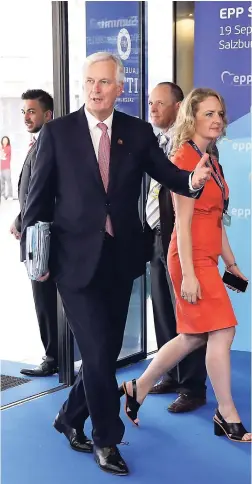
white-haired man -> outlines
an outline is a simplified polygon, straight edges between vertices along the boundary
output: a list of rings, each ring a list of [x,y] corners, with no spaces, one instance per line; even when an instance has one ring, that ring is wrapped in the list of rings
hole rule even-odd
[[[150,125],[141,120],[116,111],[114,107],[116,98],[122,93],[124,73],[122,62],[110,53],[96,53],[86,59],[84,70],[85,104],[79,111],[51,122],[43,127],[38,143],[37,156],[23,220],[22,251],[25,260],[25,229],[37,221],[53,221],[51,233],[50,273],[56,282],[68,320],[76,338],[82,358],[82,369],[54,423],[55,428],[67,437],[73,449],[85,452],[94,452],[95,459],[101,469],[114,474],[123,475],[128,474],[128,468],[115,445],[120,443],[124,433],[124,426],[119,416],[120,400],[116,378],[116,363],[121,347],[133,281],[144,272],[146,263],[143,228],[139,218],[138,205],[142,179],[145,172],[174,191],[186,196],[193,196],[210,176],[210,170],[205,166],[206,156],[201,161],[193,174],[179,170],[169,162],[160,148]],[[83,433],[84,422],[90,415],[93,428],[92,434],[94,445]],[[47,280],[48,273],[40,281]]]

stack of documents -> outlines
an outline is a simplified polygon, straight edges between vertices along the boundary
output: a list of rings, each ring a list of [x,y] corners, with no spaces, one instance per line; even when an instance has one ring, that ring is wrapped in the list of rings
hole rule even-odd
[[[48,272],[48,264],[50,244],[50,223],[46,222],[38,222],[33,226],[27,227],[26,238],[26,266],[29,278],[33,280],[36,280],[44,275]]]

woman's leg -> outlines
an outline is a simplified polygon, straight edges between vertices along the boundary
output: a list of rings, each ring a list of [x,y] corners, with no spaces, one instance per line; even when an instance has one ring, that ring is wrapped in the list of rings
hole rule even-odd
[[[5,198],[6,198],[5,189],[5,176],[4,174],[5,170],[2,170],[1,175],[1,195]]]
[[[206,364],[208,375],[211,381],[219,407],[219,411],[225,420],[230,423],[240,422],[240,418],[232,398],[231,389],[230,360],[230,350],[235,332],[235,327],[228,328],[219,330],[209,333],[208,338],[206,356]],[[251,434],[245,434],[244,439],[251,439]]]
[[[145,371],[137,381],[137,401],[141,404],[151,388],[159,379],[164,373],[171,369],[188,354],[206,343],[207,335],[203,334],[193,335],[185,334],[181,334],[176,337],[164,345],[158,352]],[[131,382],[127,382],[127,389],[130,395],[132,395],[132,386]]]

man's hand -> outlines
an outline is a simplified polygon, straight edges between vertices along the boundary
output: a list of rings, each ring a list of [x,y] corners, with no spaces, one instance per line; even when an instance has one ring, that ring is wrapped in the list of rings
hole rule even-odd
[[[202,157],[200,161],[197,165],[194,171],[194,173],[192,177],[192,185],[193,189],[201,189],[210,178],[211,176],[211,169],[210,165],[209,163],[209,167],[207,163],[209,159],[209,156],[206,152]]]
[[[46,281],[49,277],[50,275],[49,270],[46,274],[37,280],[38,282],[42,282]]]
[[[10,228],[10,233],[17,239],[15,240],[19,240],[21,239],[21,235],[16,228],[15,224],[13,223]]]

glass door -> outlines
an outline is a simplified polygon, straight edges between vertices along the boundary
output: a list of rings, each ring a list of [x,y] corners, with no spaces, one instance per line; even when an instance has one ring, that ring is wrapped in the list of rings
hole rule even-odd
[[[1,155],[0,176],[2,180],[2,189],[0,195],[0,233],[1,247],[0,256],[1,278],[1,331],[0,346],[1,368],[1,403],[3,407],[13,405],[18,401],[33,398],[35,395],[50,391],[59,385],[58,374],[48,377],[36,377],[24,376],[20,370],[33,368],[42,363],[42,358],[45,352],[41,339],[39,326],[34,303],[31,282],[28,278],[24,264],[20,262],[20,243],[9,230],[20,212],[18,196],[18,183],[20,174],[29,149],[31,137],[24,122],[24,117],[21,111],[24,103],[21,98],[23,93],[32,89],[42,89],[54,97],[53,80],[52,3],[40,3],[39,21],[34,8],[34,2],[27,0],[25,10],[20,3],[15,5],[15,15],[13,15],[13,4],[4,1],[0,6],[1,19],[5,19],[2,23],[0,31],[0,141],[8,140],[9,158],[1,142],[0,149]],[[32,41],[36,30],[36,42]]]
[[[69,97],[70,111],[74,111],[80,108],[83,103],[82,72],[83,63],[86,56],[98,51],[109,51],[121,57],[125,68],[125,88],[121,97],[117,100],[116,109],[138,117],[144,117],[145,107],[145,53],[141,46],[145,44],[142,18],[144,14],[144,2],[113,2],[109,1],[87,2],[80,0],[68,1],[68,22],[67,26],[69,50]],[[134,282],[129,309],[123,344],[118,363],[119,367],[130,362],[137,361],[146,357],[146,291],[145,275]],[[60,313],[61,365],[60,378],[63,383],[71,384],[74,377],[73,360],[77,369],[80,356],[65,318],[64,312],[61,306]],[[139,202],[139,210],[142,219],[144,213],[145,195],[145,187],[144,184]]]

